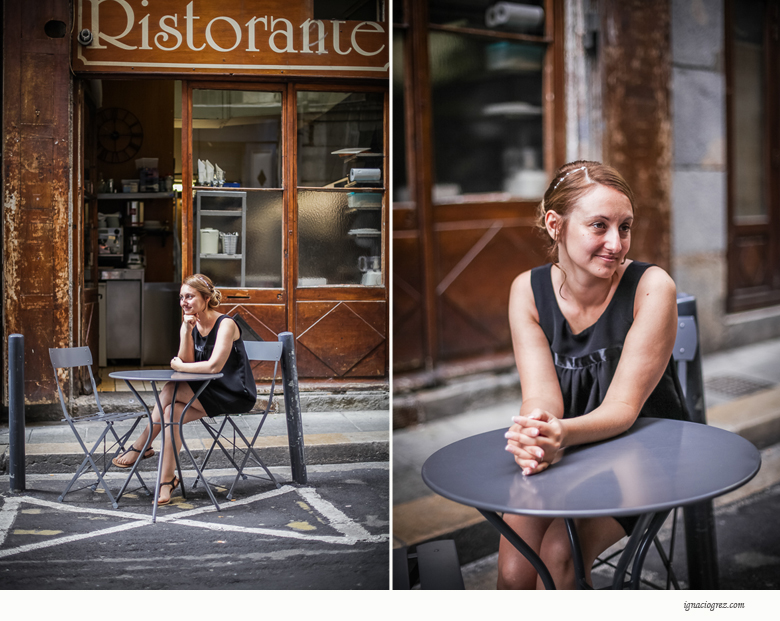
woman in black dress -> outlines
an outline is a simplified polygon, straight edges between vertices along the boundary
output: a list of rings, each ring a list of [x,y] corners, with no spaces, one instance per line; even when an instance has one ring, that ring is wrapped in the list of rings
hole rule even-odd
[[[251,410],[256,400],[256,388],[250,364],[242,341],[240,328],[231,318],[218,312],[221,295],[207,276],[196,274],[185,278],[180,290],[180,303],[184,316],[180,331],[180,344],[178,355],[171,360],[171,368],[176,371],[195,373],[223,373],[223,377],[212,381],[186,411],[184,424],[201,418],[227,413],[243,413]],[[200,382],[178,382],[173,403],[175,382],[165,384],[159,395],[167,421],[173,407],[174,421],[178,422],[184,408],[199,388]],[[158,505],[168,504],[179,480],[175,475],[175,457],[171,443],[166,443],[163,458],[162,475]],[[117,467],[129,468],[140,457],[140,447],[145,445],[149,432],[148,427],[125,452],[112,461]],[[181,439],[178,433],[178,426],[173,426],[176,453],[181,449]],[[155,424],[152,434],[152,440],[158,435],[161,426]],[[153,420],[160,421],[160,413],[155,405]],[[151,457],[155,452],[149,447],[142,458]]]
[[[628,430],[640,415],[682,419],[685,414],[684,398],[671,361],[677,322],[675,285],[666,272],[656,266],[627,259],[635,213],[632,191],[616,170],[596,162],[578,161],[562,166],[556,173],[540,204],[539,225],[550,237],[552,263],[518,275],[510,292],[509,318],[523,398],[520,411],[506,435],[508,450],[527,477],[540,472],[562,458],[566,447],[607,439]],[[574,571],[568,536],[563,519],[537,518],[505,514],[505,521],[543,558],[558,588],[574,588]],[[606,517],[576,520],[588,583],[591,565],[597,556],[632,530],[636,519]],[[504,538],[500,539],[498,588],[543,588],[532,565]]]

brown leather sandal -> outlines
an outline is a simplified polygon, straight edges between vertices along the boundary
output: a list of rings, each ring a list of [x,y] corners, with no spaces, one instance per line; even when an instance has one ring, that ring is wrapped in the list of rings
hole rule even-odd
[[[121,455],[119,455],[112,460],[112,463],[116,466],[120,468],[130,468],[135,464],[138,459],[131,463],[124,463],[117,461],[120,457],[125,457],[129,453],[133,452],[141,454],[141,450],[137,449],[131,444]],[[154,450],[150,447],[145,451],[147,452],[140,456],[140,459],[146,459],[154,456],[155,454]]]
[[[171,496],[167,500],[163,501],[158,499],[157,505],[160,506],[166,505],[170,503],[172,499],[172,495],[175,490],[178,486],[180,481],[179,481],[178,477],[174,476],[172,480],[168,482],[164,482],[160,484],[160,487],[165,486],[172,486],[171,492]]]

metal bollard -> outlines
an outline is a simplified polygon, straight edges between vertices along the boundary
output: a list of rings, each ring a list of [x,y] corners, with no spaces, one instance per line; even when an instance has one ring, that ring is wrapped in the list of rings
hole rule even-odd
[[[24,492],[26,488],[25,473],[25,408],[24,385],[24,337],[20,334],[11,334],[8,341],[9,395],[9,457],[10,491],[15,492]]]
[[[684,516],[689,582],[689,589],[698,589],[717,590],[719,581],[718,560],[715,525],[712,502],[708,501],[684,508]],[[685,397],[691,420],[697,423],[706,424],[706,415],[700,347],[697,347],[695,355],[688,365],[685,380]],[[679,293],[677,301],[678,316],[690,316],[698,323],[695,296]]]
[[[290,332],[283,332],[278,334],[278,340],[283,343],[282,368],[282,375],[284,387],[284,397],[291,462],[292,476],[295,483],[302,484],[307,484],[307,476],[305,463],[304,444],[296,358],[295,353],[295,342],[294,335]]]

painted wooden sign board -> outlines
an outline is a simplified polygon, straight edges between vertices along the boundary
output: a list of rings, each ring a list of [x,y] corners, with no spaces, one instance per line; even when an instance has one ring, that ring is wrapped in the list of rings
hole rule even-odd
[[[229,75],[282,75],[387,78],[389,74],[389,48],[387,24],[369,21],[344,21],[336,19],[312,19],[311,1],[250,0],[215,2],[211,0],[75,0],[72,45],[73,70],[77,73],[150,73],[189,74],[193,72]]]

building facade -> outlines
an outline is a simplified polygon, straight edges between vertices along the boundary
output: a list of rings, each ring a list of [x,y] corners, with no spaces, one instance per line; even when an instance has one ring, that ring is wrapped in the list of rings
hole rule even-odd
[[[389,45],[385,2],[334,1],[213,3],[200,0],[59,0],[19,2],[3,3],[3,343],[14,332],[26,336],[25,391],[29,404],[46,404],[57,399],[47,348],[89,345],[99,366],[166,364],[178,349],[178,282],[195,271],[209,275],[223,294],[222,312],[238,315],[246,337],[274,341],[283,330],[295,334],[298,369],[304,387],[386,387],[389,367],[388,248],[389,220],[385,184],[389,171]],[[73,391],[83,388],[76,376]]]
[[[680,290],[697,297],[702,350],[707,352],[780,336],[780,228],[778,90],[778,3],[774,0],[735,2],[728,0],[544,0],[515,3],[501,14],[490,0],[396,2],[393,15],[394,191],[393,197],[394,273],[393,324],[396,385],[405,389],[436,384],[453,375],[509,367],[513,364],[507,312],[509,287],[516,274],[546,261],[543,239],[534,233],[534,212],[552,172],[564,162],[580,159],[600,160],[620,170],[636,194],[638,210],[630,257],[661,265],[672,274]]]

